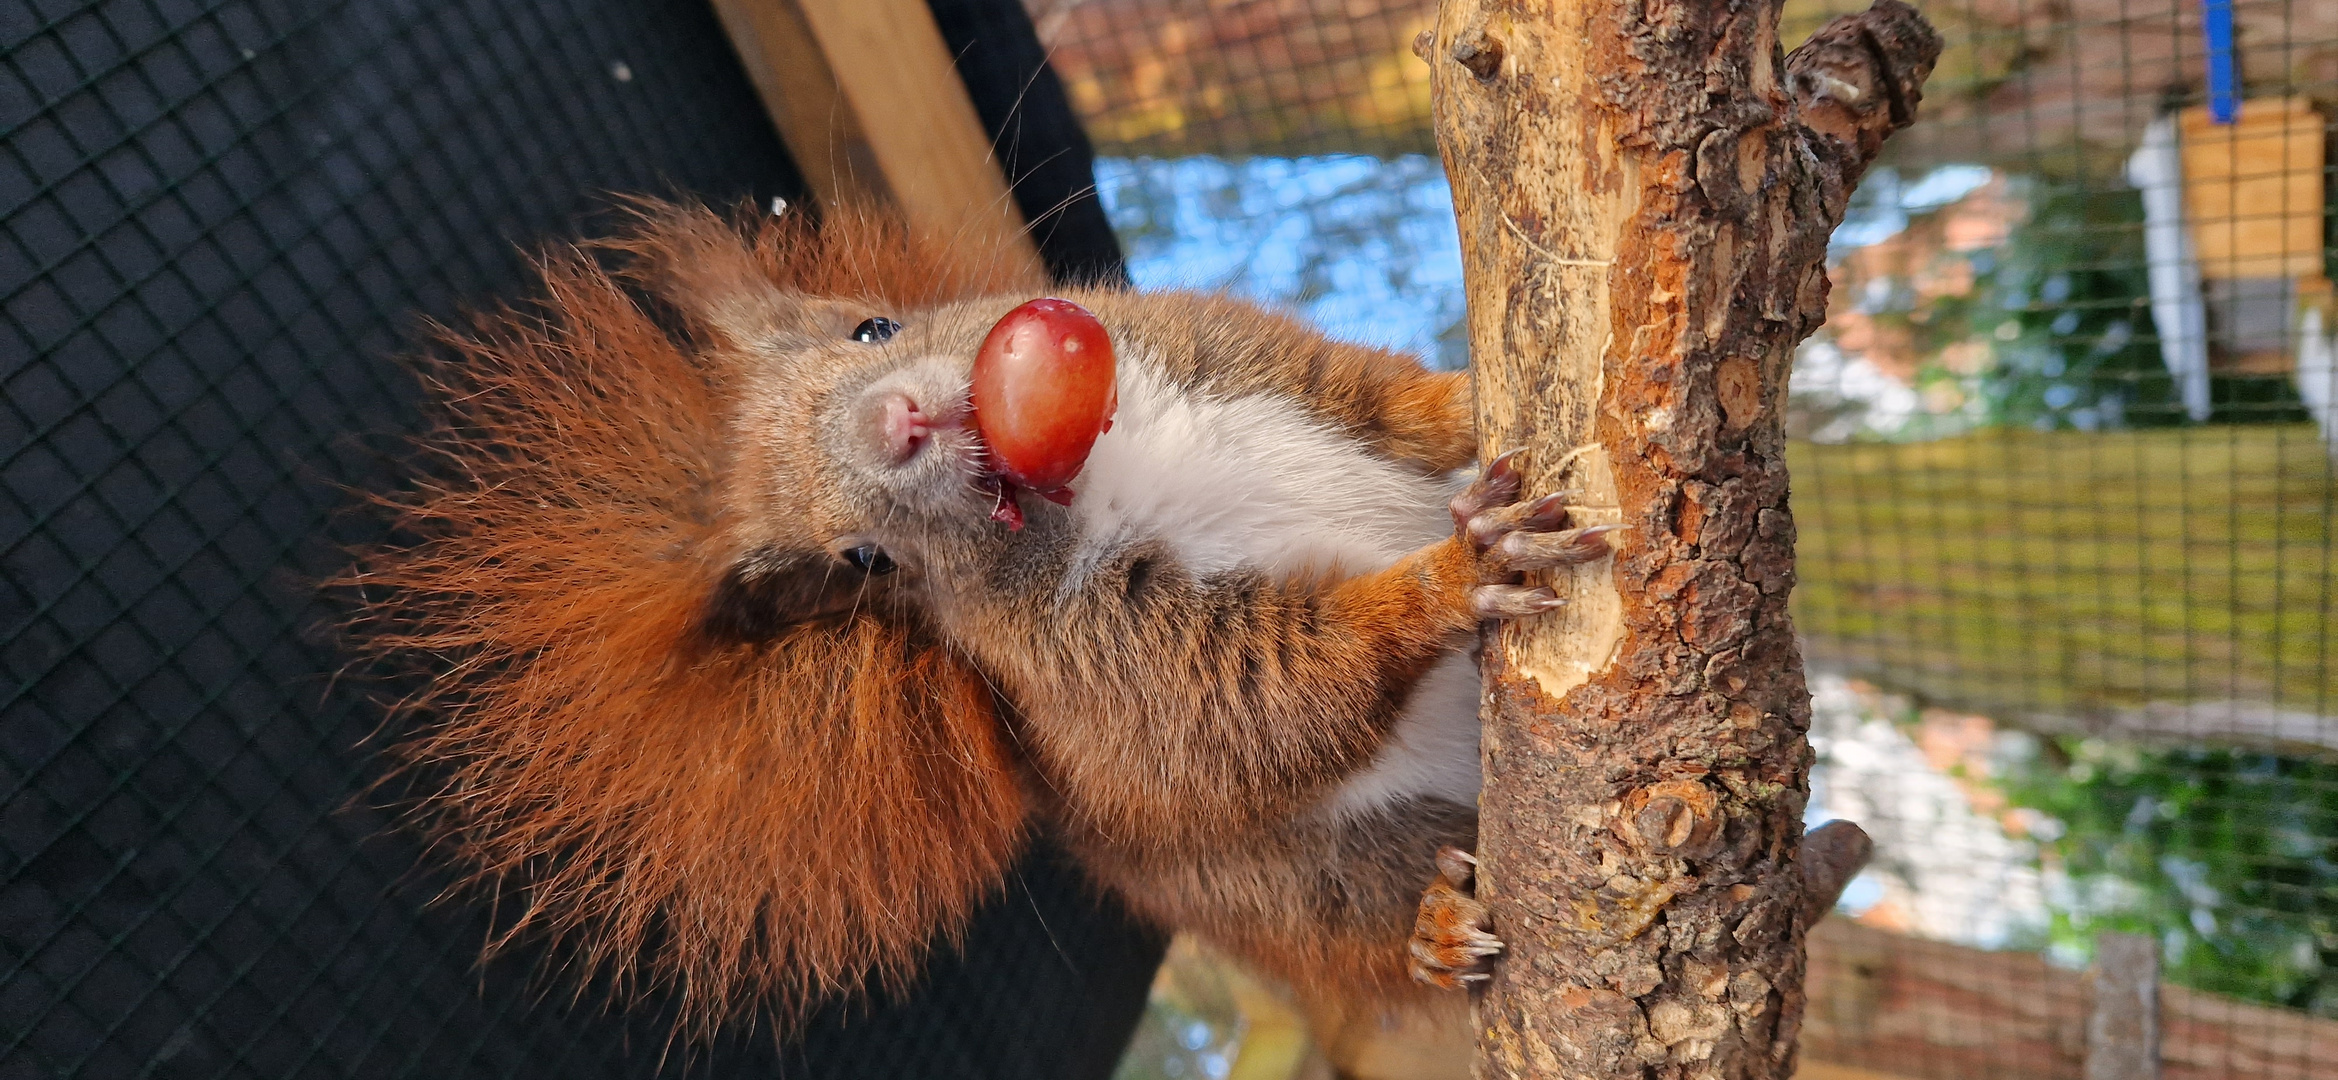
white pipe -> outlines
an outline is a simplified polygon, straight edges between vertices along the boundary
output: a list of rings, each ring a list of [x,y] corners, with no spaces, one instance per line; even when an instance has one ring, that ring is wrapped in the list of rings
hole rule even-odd
[[[2189,418],[2201,423],[2211,415],[2206,324],[2201,274],[2184,221],[2182,164],[2173,115],[2163,115],[2148,126],[2141,144],[2127,162],[2128,183],[2140,190],[2145,213],[2144,233],[2153,319],[2159,336],[2163,362],[2176,383]]]

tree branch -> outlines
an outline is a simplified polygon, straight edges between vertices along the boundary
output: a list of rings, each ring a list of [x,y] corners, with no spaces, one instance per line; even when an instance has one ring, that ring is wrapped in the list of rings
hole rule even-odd
[[[1794,577],[1781,415],[1792,349],[1825,315],[1825,242],[1885,138],[1911,121],[1941,43],[1910,6],[1891,0],[1831,24],[1788,58],[1781,55],[1774,4],[1714,0],[1447,0],[1423,52],[1432,59],[1437,129],[1460,224],[1483,451],[1525,447],[1530,484],[1573,492],[1578,523],[1622,522],[1616,557],[1549,582],[1571,603],[1559,613],[1508,628],[1489,652],[1479,885],[1510,952],[1479,1005],[1481,1077],[1790,1077],[1802,1006],[1802,933],[1855,871],[1864,837],[1841,829],[1797,861],[1809,757],[1807,689],[1785,602]]]

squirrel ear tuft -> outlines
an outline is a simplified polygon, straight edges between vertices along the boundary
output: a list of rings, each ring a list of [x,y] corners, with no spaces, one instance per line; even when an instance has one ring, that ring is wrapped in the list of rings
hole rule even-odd
[[[806,623],[840,617],[868,607],[884,586],[866,571],[824,551],[788,551],[765,546],[749,552],[731,564],[708,595],[700,623],[701,632],[718,644],[765,642]]]
[[[1043,290],[1048,283],[1000,252],[978,250],[916,233],[893,212],[879,207],[849,204],[822,208],[817,216],[796,208],[774,216],[744,204],[727,217],[706,208],[645,199],[630,202],[636,224],[624,235],[597,245],[627,257],[624,275],[678,309],[699,326],[742,346],[792,334],[838,339],[871,314],[897,314],[982,295]]]
[[[637,204],[638,226],[624,237],[604,242],[605,247],[628,255],[624,274],[680,312],[699,329],[709,331],[735,346],[748,346],[785,335],[816,335],[845,314],[840,305],[808,294],[774,277],[757,245],[764,239],[741,232],[747,223],[730,223],[704,207],[645,202]],[[781,232],[810,234],[810,226],[793,222]],[[784,243],[802,244],[804,235],[779,238]]]

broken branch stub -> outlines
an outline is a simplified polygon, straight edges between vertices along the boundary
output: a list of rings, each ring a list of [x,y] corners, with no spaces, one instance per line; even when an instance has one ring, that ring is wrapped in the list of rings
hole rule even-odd
[[[1807,689],[1785,604],[1794,574],[1781,416],[1792,349],[1825,315],[1825,242],[1885,138],[1910,122],[1941,41],[1911,6],[1892,0],[1830,24],[1790,56],[1781,56],[1775,5],[1694,0],[1448,0],[1418,51],[1432,66],[1437,131],[1461,230],[1482,451],[1521,447],[1533,490],[1575,489],[1575,525],[1617,523],[1615,558],[1551,575],[1568,607],[1503,629],[1489,653],[1479,886],[1511,951],[1480,1002],[1480,1077],[1789,1077],[1803,1004],[1801,940],[1815,888],[1840,888],[1844,847],[1829,842],[1826,868],[1796,864],[1807,785]]]

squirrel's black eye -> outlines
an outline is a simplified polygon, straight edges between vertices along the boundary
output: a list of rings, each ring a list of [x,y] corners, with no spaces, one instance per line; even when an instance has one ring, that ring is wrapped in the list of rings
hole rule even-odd
[[[883,317],[875,317],[862,321],[850,335],[852,340],[865,343],[876,343],[888,340],[902,329],[901,324],[889,318]]]
[[[841,557],[850,565],[868,575],[877,576],[891,573],[897,568],[892,559],[877,545],[863,545],[842,551]]]

